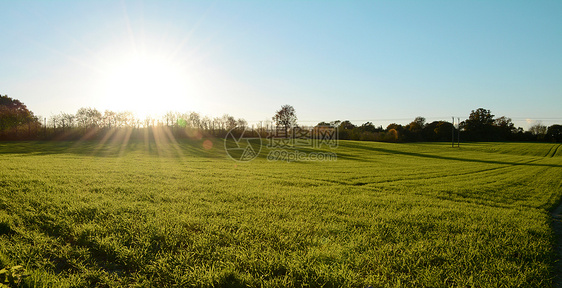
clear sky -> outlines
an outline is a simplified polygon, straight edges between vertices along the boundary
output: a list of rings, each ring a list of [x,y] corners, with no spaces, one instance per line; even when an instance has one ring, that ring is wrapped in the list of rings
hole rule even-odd
[[[213,1],[0,1],[0,93],[21,100],[37,115],[45,117],[61,112],[74,113],[81,107],[94,107],[100,110],[133,110],[142,115],[170,110],[181,112],[193,111],[210,116],[220,116],[225,113],[253,122],[268,119],[284,104],[294,105],[300,123],[313,124],[321,121],[350,120],[358,124],[368,121],[385,126],[391,122],[407,124],[417,116],[423,116],[430,120],[450,120],[452,116],[467,118],[470,111],[483,106],[497,116],[512,117],[517,126],[528,127],[527,122],[542,120],[543,124],[562,123],[562,1]]]

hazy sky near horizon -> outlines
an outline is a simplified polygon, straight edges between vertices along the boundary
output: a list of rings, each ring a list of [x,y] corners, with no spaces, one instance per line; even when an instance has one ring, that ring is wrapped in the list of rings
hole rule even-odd
[[[562,123],[562,1],[163,1],[0,1],[0,93],[21,100],[36,114],[45,117],[61,112],[74,113],[81,107],[94,107],[100,110],[132,110],[140,114],[159,113],[170,110],[181,112],[193,111],[215,117],[227,113],[251,122],[269,119],[284,104],[293,105],[302,124],[314,124],[321,121],[350,120],[358,124],[371,121],[378,126],[393,122],[407,124],[417,116],[423,116],[430,120],[450,120],[452,116],[467,118],[471,110],[484,107],[497,116],[512,117],[517,126],[525,127],[539,119],[545,124]]]

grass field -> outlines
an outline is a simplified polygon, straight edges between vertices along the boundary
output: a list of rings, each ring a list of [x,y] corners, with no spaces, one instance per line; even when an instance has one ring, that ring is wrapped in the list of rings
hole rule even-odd
[[[267,161],[264,153],[251,162],[237,163],[227,157],[221,139],[215,139],[213,149],[204,149],[203,140],[132,142],[125,145],[120,141],[94,142],[20,142],[0,143],[0,265],[23,265],[29,274],[23,284],[33,287],[303,287],[550,287],[554,276],[554,241],[549,211],[559,204],[562,194],[562,147],[558,144],[502,143],[472,143],[453,149],[446,143],[398,144],[342,141],[336,150],[338,161],[295,162]]]

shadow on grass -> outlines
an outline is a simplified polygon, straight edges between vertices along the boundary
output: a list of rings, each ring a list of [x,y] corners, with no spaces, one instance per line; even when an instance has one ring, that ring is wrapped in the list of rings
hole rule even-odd
[[[525,166],[552,167],[558,168],[562,167],[562,165],[558,164],[533,163],[525,162],[524,163],[518,162],[513,162],[493,160],[476,159],[455,157],[432,154],[428,154],[412,152],[391,149],[385,148],[354,144],[355,143],[345,143],[344,147],[355,149],[360,149],[368,151],[375,152],[390,154],[401,155],[424,158],[433,159],[447,160],[467,162],[478,163],[495,164],[502,165]]]
[[[183,139],[176,142],[168,142],[160,143],[154,140],[146,141],[136,139],[125,143],[121,142],[92,140],[82,141],[34,141],[12,142],[0,142],[0,154],[36,155],[71,154],[86,156],[105,157],[118,157],[137,152],[143,152],[152,156],[169,157],[187,156],[197,158],[220,159],[227,159],[223,139],[216,138],[214,139]],[[364,145],[360,143],[346,142],[339,144],[341,148],[359,149],[363,151],[423,158],[488,164],[522,166],[553,167],[558,168],[562,167],[560,164],[554,164],[523,162],[516,162],[456,157],[434,154],[422,153]],[[346,152],[336,149],[329,151],[306,149],[297,149],[302,152],[332,152],[336,154],[338,159],[371,162],[372,160],[361,157],[353,153]],[[264,146],[258,158],[266,158],[269,150]],[[408,144],[394,144],[399,146]],[[213,144],[209,146],[209,141]]]

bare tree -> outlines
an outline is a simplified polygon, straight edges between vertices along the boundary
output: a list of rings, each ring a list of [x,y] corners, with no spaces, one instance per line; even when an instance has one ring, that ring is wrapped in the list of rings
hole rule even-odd
[[[134,113],[133,113],[129,111],[123,111],[125,112],[121,112],[117,113],[116,118],[116,126],[119,127],[133,127],[136,125],[137,121],[135,118]]]
[[[237,121],[236,125],[239,129],[244,130],[247,128],[248,124],[248,123],[245,119],[241,118],[240,117]]]
[[[81,124],[84,127],[98,127],[101,123],[102,125],[102,113],[97,110],[98,109],[92,108],[81,108],[77,111],[76,115],[76,119],[80,125]]]
[[[64,126],[69,127],[73,127],[74,125],[75,116],[72,114],[68,114],[63,112],[59,115],[59,119],[63,121],[64,125]]]
[[[225,126],[226,130],[230,130],[236,127],[237,126],[237,122],[235,118],[233,116],[226,114],[225,113],[222,117],[222,120]]]
[[[116,122],[116,119],[117,113],[114,112],[109,110],[105,110],[103,115],[102,120],[103,126],[110,128],[115,128],[117,120]]]
[[[212,124],[213,130],[223,130],[224,128],[224,123],[222,118],[220,117],[214,117],[212,121]]]
[[[213,120],[207,116],[204,116],[200,121],[200,127],[202,130],[206,130],[208,131],[212,129],[213,129]]]
[[[181,116],[177,113],[172,111],[168,111],[164,116],[164,120],[166,124],[166,126],[175,126],[175,125],[180,117]]]
[[[201,118],[199,114],[195,112],[190,112],[187,118],[190,126],[193,128],[202,128],[201,125]]]
[[[143,121],[143,127],[146,128],[150,127],[154,127],[154,122],[155,122],[153,118],[149,115],[147,115]]]
[[[48,126],[55,128],[60,127],[62,126],[62,122],[61,115],[59,114],[55,115],[51,115],[49,118],[48,122]]]
[[[534,135],[538,136],[545,135],[547,131],[547,127],[544,125],[539,121],[540,122],[538,122],[529,128],[529,131]]]

